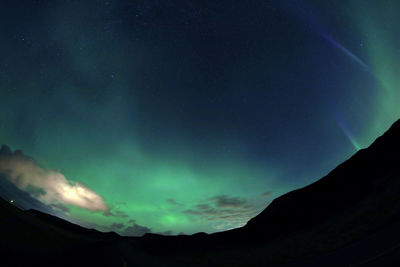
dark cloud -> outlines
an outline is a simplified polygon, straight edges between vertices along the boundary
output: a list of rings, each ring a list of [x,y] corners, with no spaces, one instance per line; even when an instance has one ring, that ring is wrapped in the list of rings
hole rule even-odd
[[[193,218],[200,218],[204,220],[219,222],[225,227],[224,229],[232,228],[237,227],[243,225],[251,218],[256,215],[258,211],[256,207],[248,200],[244,198],[230,196],[224,195],[218,195],[213,197],[209,198],[202,203],[193,206],[188,209],[181,211],[184,213],[191,216]]]
[[[120,231],[121,234],[127,236],[142,236],[147,233],[151,233],[152,231],[150,228],[143,226],[140,225],[135,223],[135,220],[131,220],[129,221],[133,223],[131,224],[133,225],[129,226],[122,231]]]
[[[261,196],[266,197],[271,196],[272,195],[272,191],[268,191],[263,193],[262,192]]]
[[[110,229],[114,230],[113,231],[122,229],[124,226],[124,224],[120,223],[114,223],[110,225]]]
[[[30,185],[28,185],[25,190],[26,191],[28,192],[33,196],[37,198],[41,196],[39,195],[44,195],[46,194],[45,190],[39,187],[34,186]]]
[[[196,215],[201,215],[202,213],[201,211],[193,209],[186,209],[188,210],[184,210],[183,213],[187,214]]]
[[[54,204],[51,204],[48,206],[57,211],[60,211],[67,214],[68,212],[69,214],[70,209],[66,206],[62,204],[58,203]]]
[[[156,234],[167,235],[172,235],[173,233],[174,232],[170,230],[166,230],[168,231],[159,232]]]
[[[109,216],[120,218],[128,218],[128,216],[125,212],[118,210],[114,210],[111,209],[107,210],[102,213],[103,215],[108,217]]]
[[[218,207],[223,208],[230,207],[235,208],[240,207],[246,204],[247,202],[247,200],[243,198],[234,197],[230,197],[226,195],[219,195],[209,199],[215,201],[215,205]]]
[[[93,222],[89,222],[80,220],[76,218],[63,218],[67,220],[68,220],[73,223],[77,224],[89,229],[97,229],[103,231],[109,231],[109,229],[106,229],[100,225]]]
[[[11,150],[8,146],[4,145],[2,145],[0,149],[0,155],[7,156],[8,156],[12,155],[12,151]]]
[[[119,210],[115,210],[114,212],[116,217],[123,218],[128,218],[128,214],[127,214],[124,212]]]
[[[113,223],[105,230],[109,231],[113,231],[116,232],[121,235],[128,236],[142,236],[147,233],[152,233],[152,229],[150,228],[136,223],[136,220],[132,219],[129,219],[127,223]],[[167,231],[159,234],[163,234],[167,235],[169,232]]]
[[[114,214],[109,210],[106,211],[105,212],[104,210],[103,215],[108,217],[109,216],[113,216]]]
[[[167,199],[166,202],[175,206],[184,206],[184,205],[176,201],[175,199],[171,198],[169,199]]]
[[[252,212],[256,209],[251,205],[246,205],[241,208],[237,209],[223,209],[215,207],[210,207],[206,209],[199,209],[196,207],[194,207],[190,209],[184,210],[183,213],[191,215],[197,215],[213,220],[216,218],[226,218],[226,216],[235,216],[240,214],[241,215],[245,214],[249,212]]]
[[[196,208],[202,210],[206,210],[211,208],[210,205],[206,204],[200,204],[196,205]]]

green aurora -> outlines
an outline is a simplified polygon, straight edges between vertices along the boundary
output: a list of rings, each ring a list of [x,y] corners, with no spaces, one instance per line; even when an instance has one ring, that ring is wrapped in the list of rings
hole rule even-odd
[[[157,1],[134,1],[127,7],[124,1],[59,1],[43,4],[10,1],[1,12],[1,23],[0,110],[0,141],[14,149],[20,149],[44,169],[60,171],[69,181],[80,182],[102,197],[108,207],[108,211],[93,211],[70,204],[63,204],[68,212],[52,211],[77,223],[104,231],[112,230],[127,235],[138,235],[149,231],[170,234],[220,231],[241,226],[261,211],[275,198],[289,191],[315,181],[361,148],[367,147],[400,116],[400,67],[400,41],[398,17],[400,6],[399,1],[360,1],[352,0],[326,4],[319,1],[285,1],[273,9],[262,3],[241,10],[242,18],[223,1],[216,7],[210,4],[198,7],[206,16],[198,18],[187,10],[182,13],[162,7],[167,15],[157,17]],[[317,33],[327,34],[349,52],[344,52]],[[283,18],[272,19],[275,8],[281,9]],[[369,67],[366,71],[351,55],[356,56]],[[251,22],[254,12],[260,16],[260,21]],[[268,31],[265,27],[271,19],[274,23]],[[214,11],[219,14],[218,19],[211,19]],[[195,28],[194,34],[186,21]],[[166,24],[168,17],[176,18]]]

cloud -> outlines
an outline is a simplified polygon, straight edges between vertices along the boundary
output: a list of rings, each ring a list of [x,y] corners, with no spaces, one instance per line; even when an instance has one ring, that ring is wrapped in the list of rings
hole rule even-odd
[[[124,227],[124,224],[120,223],[114,223],[110,225],[110,229],[117,229],[118,230]]]
[[[239,227],[243,225],[251,218],[257,214],[258,210],[250,201],[244,198],[230,196],[224,195],[218,195],[207,199],[201,203],[193,206],[188,209],[181,211],[184,213],[190,215],[194,219],[199,218],[202,220],[214,221],[217,225],[218,230],[224,230],[232,228]]]
[[[21,209],[26,210],[33,209],[49,214],[65,219],[69,220],[69,213],[70,211],[68,207],[60,203],[58,204],[46,204],[36,198],[31,194],[18,188],[15,184],[12,183],[0,173],[0,187],[1,197],[5,200],[11,202],[12,199],[14,201],[11,203]]]
[[[70,204],[93,211],[107,211],[108,208],[101,196],[86,186],[80,183],[67,180],[63,174],[58,171],[44,169],[37,165],[33,159],[23,154],[22,150],[17,150],[13,153],[8,146],[3,145],[0,150],[0,173],[20,189],[29,193],[36,198],[46,204],[53,205],[63,205]]]
[[[108,227],[107,228],[108,231],[113,231],[125,236],[142,236],[147,233],[151,233],[153,229],[137,224],[134,219],[130,219],[127,223],[113,223]],[[125,225],[127,224],[128,226]]]
[[[49,207],[50,207],[54,210],[63,212],[64,213],[68,214],[70,210],[69,209],[68,207],[64,205],[59,203],[54,203],[56,204],[50,204]]]
[[[30,193],[23,191],[14,184],[9,181],[5,176],[0,173],[0,187],[1,197],[8,201],[13,200],[13,205],[25,210],[30,209],[35,209],[46,213],[50,213],[54,209],[48,205],[47,205],[33,197]]]
[[[159,232],[156,234],[165,235],[172,235],[173,233],[174,232],[170,230],[166,230],[168,231]]]
[[[151,233],[152,232],[151,228],[150,228],[136,224],[135,220],[132,220],[132,219],[128,221],[133,225],[127,227],[125,230],[121,231],[120,231],[122,235],[129,236],[142,236],[147,233]]]
[[[105,216],[110,216],[120,218],[127,218],[129,217],[125,212],[118,210],[114,210],[114,211],[111,209],[109,209],[103,212],[104,217]]]
[[[268,197],[272,195],[272,191],[268,191],[263,193],[262,192],[261,196],[266,197]]]
[[[226,195],[219,195],[212,198],[210,198],[210,200],[214,200],[216,205],[221,208],[230,207],[234,208],[242,206],[247,203],[247,200],[242,198],[234,197],[230,197]]]
[[[175,199],[171,198],[169,199],[167,199],[166,202],[175,206],[184,206],[184,205],[176,201]]]
[[[203,214],[202,211],[200,211],[193,209],[188,209],[186,210],[185,210],[182,212],[188,214],[193,215],[201,215]]]
[[[210,205],[206,204],[200,204],[196,205],[196,208],[200,210],[207,210],[211,208]]]

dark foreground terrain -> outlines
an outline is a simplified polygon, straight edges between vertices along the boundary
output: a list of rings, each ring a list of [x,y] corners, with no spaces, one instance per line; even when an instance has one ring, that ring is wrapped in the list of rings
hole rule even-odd
[[[400,121],[397,121],[385,134],[377,139],[369,148],[361,150],[320,180],[303,188],[288,193],[276,199],[261,213],[241,228],[209,235],[200,233],[189,236],[165,236],[148,234],[143,237],[122,237],[114,233],[104,233],[83,228],[60,219],[34,210],[24,211],[1,199],[0,204],[0,237],[1,265],[12,266],[203,266],[400,266]]]

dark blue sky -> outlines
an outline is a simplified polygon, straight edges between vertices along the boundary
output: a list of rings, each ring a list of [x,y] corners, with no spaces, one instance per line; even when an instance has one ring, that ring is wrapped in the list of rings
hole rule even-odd
[[[3,153],[0,157],[0,170],[5,189],[11,183],[43,204],[49,211],[103,230],[113,230],[125,234],[137,234],[150,231],[174,233],[213,232],[240,226],[263,209],[274,198],[290,190],[309,184],[324,175],[359,149],[367,146],[400,116],[398,81],[399,44],[397,16],[400,6],[396,1],[200,1],[117,1],[3,1],[0,16],[1,41],[0,46],[0,141],[14,149],[20,149],[25,153]],[[18,190],[12,189],[13,197],[18,202]]]

